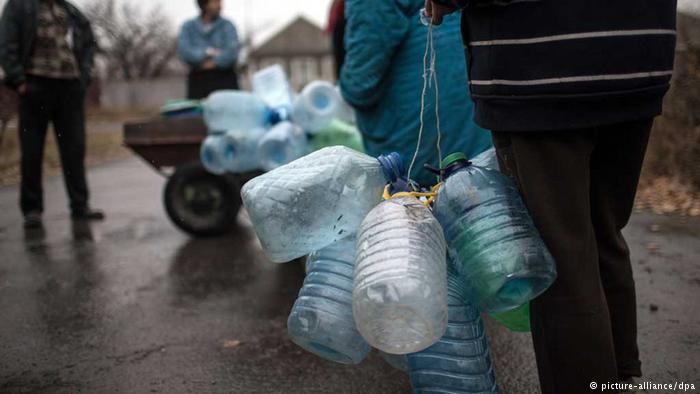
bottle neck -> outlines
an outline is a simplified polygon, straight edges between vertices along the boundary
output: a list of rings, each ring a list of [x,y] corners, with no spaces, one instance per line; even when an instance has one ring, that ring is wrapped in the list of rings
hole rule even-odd
[[[397,152],[393,152],[387,155],[381,155],[377,158],[382,168],[385,178],[388,183],[394,183],[401,179],[405,176],[405,170],[401,156]]]

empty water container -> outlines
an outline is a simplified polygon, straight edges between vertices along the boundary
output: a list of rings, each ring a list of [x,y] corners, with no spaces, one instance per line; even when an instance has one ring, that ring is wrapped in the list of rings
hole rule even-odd
[[[381,201],[384,186],[404,173],[400,156],[396,154],[374,158],[345,147],[332,147],[319,150],[253,179],[244,185],[241,192],[244,204],[265,253],[273,262],[286,262],[323,248],[334,242],[357,232],[360,223],[369,211]]]
[[[339,86],[335,86],[336,95],[339,99],[339,106],[336,118],[339,120],[353,125],[356,124],[356,114],[354,108],[350,104],[346,102],[342,95],[340,91]]]
[[[203,102],[204,120],[209,130],[219,132],[234,129],[248,129],[264,127],[270,123],[273,113],[265,104],[261,99],[249,92],[232,90],[224,90],[214,92]]]
[[[474,157],[471,161],[472,165],[479,167],[489,168],[491,169],[500,170],[498,160],[495,148],[491,148]]]
[[[245,172],[255,170],[260,168],[260,162],[258,159],[257,150],[259,142],[265,133],[265,130],[261,128],[254,128],[245,130],[236,129],[228,131],[223,137],[224,141],[223,154],[224,152],[224,163],[227,171],[235,173]]]
[[[547,289],[553,282],[556,276],[555,264],[532,221],[514,183],[498,171],[470,165],[463,154],[452,154],[444,160],[445,176],[444,184],[438,192],[434,207],[434,213],[444,228],[450,255],[455,262],[469,293],[469,299],[488,312],[501,312],[513,309],[529,301]]]
[[[210,134],[203,142],[201,145],[200,150],[201,161],[205,169],[212,174],[220,175],[226,173],[225,152],[225,142],[222,133]]]
[[[478,308],[466,301],[467,295],[464,284],[452,268],[448,275],[448,322],[446,332],[439,341],[423,351],[407,355],[409,371],[413,392],[468,393],[497,393],[497,388],[493,364],[483,324]]]
[[[290,122],[285,121],[276,125],[265,134],[260,141],[258,147],[258,157],[263,169],[269,171],[299,158],[309,152],[309,146],[307,137],[303,130]]]
[[[327,125],[337,116],[340,106],[341,100],[334,86],[328,82],[320,81],[314,81],[305,87],[296,99],[294,103],[292,118],[294,122],[310,133],[315,133]]]
[[[307,275],[302,288],[289,316],[287,326],[290,339],[306,350],[328,360],[346,364],[358,364],[366,357],[370,350],[369,346],[356,329],[352,311],[352,278],[355,253],[355,236],[350,236],[309,255],[307,262]]]
[[[353,311],[358,329],[366,340],[377,349],[394,354],[405,354],[422,350],[436,342],[444,333],[447,321],[446,262],[446,245],[441,227],[428,208],[414,197],[399,197],[382,202],[369,213],[362,223],[358,235],[357,260],[354,273]]]
[[[251,78],[252,89],[253,93],[259,97],[269,106],[280,112],[280,118],[283,120],[288,118],[291,113],[293,101],[293,92],[286,74],[284,70],[279,64],[276,64],[257,71]]]

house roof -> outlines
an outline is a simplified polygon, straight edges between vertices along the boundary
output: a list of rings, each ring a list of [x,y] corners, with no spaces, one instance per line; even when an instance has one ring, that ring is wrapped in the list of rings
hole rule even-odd
[[[331,53],[331,45],[330,38],[324,33],[322,29],[312,22],[302,16],[299,16],[260,46],[251,52],[251,58],[270,57],[311,56],[319,56],[326,55]]]

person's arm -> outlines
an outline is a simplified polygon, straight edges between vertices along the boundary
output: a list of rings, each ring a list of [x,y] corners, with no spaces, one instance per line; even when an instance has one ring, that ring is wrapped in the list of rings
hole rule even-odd
[[[95,53],[97,52],[98,46],[91,24],[87,18],[83,18],[82,34],[84,35],[83,42],[84,47],[81,62],[82,62],[83,80],[86,87],[91,82],[93,75]]]
[[[225,24],[224,31],[226,45],[222,48],[216,48],[219,50],[219,54],[213,58],[213,60],[217,67],[223,69],[232,67],[237,63],[240,46],[239,39],[237,31],[233,23],[229,22]]]
[[[194,34],[192,25],[188,22],[182,26],[178,39],[178,45],[177,47],[179,56],[184,62],[193,67],[199,67],[207,58],[206,47],[197,46],[193,37]]]
[[[346,53],[340,76],[340,86],[341,92],[346,101],[357,108],[370,107],[375,104],[384,94],[382,84],[393,57],[409,29],[410,23],[408,18],[399,7],[395,0],[346,0],[345,14],[347,23],[345,31],[345,45]]]
[[[19,18],[24,17],[18,8],[20,3],[18,1],[10,0],[6,5],[0,18],[0,66],[4,69],[6,83],[15,89],[21,90],[25,80],[25,75],[21,57],[20,31],[21,25]]]

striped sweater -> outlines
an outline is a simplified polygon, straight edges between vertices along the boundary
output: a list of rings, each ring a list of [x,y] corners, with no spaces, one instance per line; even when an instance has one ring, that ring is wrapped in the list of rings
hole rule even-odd
[[[437,0],[436,2],[463,8],[462,33],[468,60],[470,88],[476,105],[475,119],[482,127],[503,131],[551,130],[590,127],[654,117],[661,112],[663,97],[668,88],[673,69],[676,4],[675,0]]]

